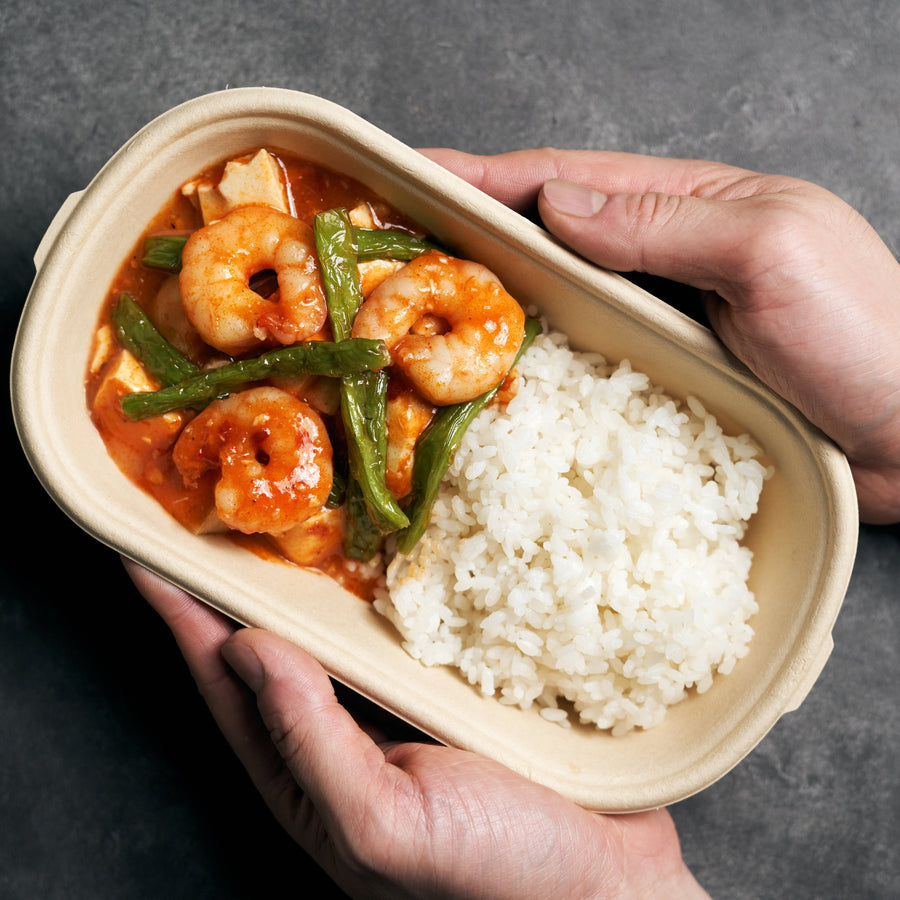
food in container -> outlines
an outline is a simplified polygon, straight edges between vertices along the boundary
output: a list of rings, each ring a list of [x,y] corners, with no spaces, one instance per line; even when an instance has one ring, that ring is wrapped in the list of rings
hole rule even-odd
[[[88,189],[65,207],[38,254],[38,275],[24,315],[13,364],[16,422],[35,470],[63,508],[98,538],[166,576],[238,620],[275,630],[312,651],[333,675],[438,738],[491,756],[592,808],[619,811],[657,806],[701,789],[738,762],[785,712],[801,701],[827,657],[831,627],[846,586],[854,548],[855,508],[846,462],[832,445],[731,359],[709,333],[620,277],[594,268],[556,245],[542,231],[350,114],[324,101],[293,92],[263,89],[226,92],[189,103],[154,121],[110,162]],[[485,697],[447,666],[424,667],[403,650],[395,629],[381,614],[327,577],[240,553],[220,534],[189,534],[151,499],[122,476],[104,452],[79,393],[96,323],[96,308],[85,309],[84,296],[103,296],[124,257],[171,193],[213,162],[262,146],[276,146],[357,179],[444,245],[487,266],[525,307],[534,307],[552,333],[568,334],[576,350],[602,354],[612,367],[623,362],[682,402],[690,396],[731,435],[752,434],[772,472],[743,543],[754,556],[748,583],[757,604],[752,650],[705,693],[693,694],[670,709],[661,725],[617,736],[577,722],[564,730],[532,708],[524,710]],[[41,391],[25,375],[36,369],[38,356],[53,361]],[[789,524],[798,516],[812,527],[797,529]]]

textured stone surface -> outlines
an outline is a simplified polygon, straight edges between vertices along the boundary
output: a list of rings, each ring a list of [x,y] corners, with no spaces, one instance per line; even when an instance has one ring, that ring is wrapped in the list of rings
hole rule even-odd
[[[0,9],[0,113],[5,139],[0,161],[0,256],[3,339],[7,354],[33,271],[30,257],[66,194],[83,187],[113,151],[148,120],[178,102],[210,90],[257,84],[301,89],[337,101],[413,146],[448,145],[479,153],[542,145],[601,148],[711,158],[817,180],[863,210],[896,253],[900,250],[900,78],[900,9],[894,0],[618,2],[362,2],[221,3],[209,8],[168,0],[139,5],[79,0],[65,4],[7,0]],[[167,633],[131,589],[113,554],[80,533],[42,494],[19,453],[8,415],[4,443],[14,533],[4,554],[0,609],[0,896],[7,898],[245,898],[272,895],[284,884],[304,882],[304,864],[263,809],[216,732]],[[745,761],[711,789],[673,808],[687,860],[716,898],[884,898],[900,896],[900,754],[900,660],[900,530],[865,528],[832,659],[802,709],[786,717]]]

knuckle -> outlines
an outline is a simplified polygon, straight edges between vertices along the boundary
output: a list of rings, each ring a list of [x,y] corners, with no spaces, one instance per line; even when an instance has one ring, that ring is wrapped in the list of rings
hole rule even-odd
[[[264,720],[272,741],[287,764],[293,768],[296,763],[304,758],[307,743],[306,732],[302,725],[302,716],[284,707],[281,707],[264,712]]]
[[[647,268],[646,252],[656,254],[665,234],[680,218],[684,203],[684,197],[658,192],[649,192],[640,194],[631,194],[624,198],[626,220],[628,224],[627,240],[637,268],[643,270]]]
[[[677,215],[682,199],[679,195],[672,195],[659,192],[649,192],[630,195],[626,201],[626,209],[630,220],[637,229],[657,228],[665,225],[672,221]]]
[[[811,253],[817,256],[821,251],[822,241],[821,224],[804,204],[789,196],[779,195],[770,195],[756,200],[753,216],[747,218],[752,225],[743,232],[739,257],[751,271],[758,271],[760,264],[772,260],[789,258],[799,262]]]

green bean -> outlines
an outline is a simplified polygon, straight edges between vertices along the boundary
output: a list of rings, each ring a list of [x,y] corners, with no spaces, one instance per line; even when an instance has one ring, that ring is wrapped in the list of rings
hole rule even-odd
[[[146,238],[144,249],[144,254],[141,261],[143,265],[176,273],[180,272],[182,252],[184,246],[188,239],[188,235],[159,235]]]
[[[413,465],[412,488],[405,508],[410,524],[397,535],[397,547],[400,553],[409,553],[420,539],[427,525],[441,482],[466,430],[474,419],[491,401],[499,389],[499,385],[471,401],[440,408],[416,445]],[[514,366],[542,328],[538,319],[527,318],[523,340],[513,364]]]
[[[386,258],[397,260],[408,261],[420,255],[427,250],[440,249],[437,245],[408,233],[395,229],[373,229],[353,228],[353,236],[357,244],[358,260],[366,260]]]
[[[335,466],[333,470],[332,487],[324,506],[330,509],[336,509],[343,505],[347,492],[347,486],[346,473],[342,471]]]
[[[336,340],[343,340],[350,337],[354,317],[362,301],[362,296],[357,266],[357,251],[352,228],[347,211],[343,209],[333,209],[316,215],[314,222],[314,232],[319,262],[333,334]]]
[[[387,372],[371,372],[344,376],[341,380],[341,414],[346,436],[351,480],[357,483],[364,498],[368,515],[381,532],[386,533],[405,527],[409,522],[385,483],[386,410]],[[315,216],[314,230],[320,266],[332,330],[337,339],[350,335],[354,318],[362,300],[358,271],[356,245],[347,210],[333,209]]]
[[[356,339],[339,342],[312,341],[272,350],[255,357],[231,363],[217,368],[201,371],[155,392],[136,392],[121,398],[122,409],[131,420],[138,420],[184,408],[201,409],[214,399],[242,389],[248,385],[271,377],[304,374],[310,374],[336,377],[384,367],[391,359],[383,343],[375,340]]]
[[[372,529],[373,524],[382,535],[405,527],[408,521],[386,484],[385,469],[387,438],[386,411],[389,376],[386,370],[344,377],[341,383],[341,412],[345,433],[354,437],[346,442],[352,483],[357,486],[365,501],[367,516],[361,521],[354,521],[353,516],[348,516],[348,547],[362,543],[373,551],[377,548]],[[353,490],[348,488],[348,495],[353,497]],[[360,558],[371,558],[371,553]]]
[[[429,249],[441,249],[438,245],[398,229],[370,229],[351,226],[351,233],[357,244],[358,259],[364,261],[384,258],[405,261],[409,261]],[[175,273],[180,272],[182,250],[188,239],[188,235],[156,235],[146,238],[142,265]]]
[[[131,294],[121,293],[112,312],[112,325],[119,342],[137,358],[149,373],[165,386],[173,384],[198,372],[198,367],[182,355],[156,328]]]
[[[358,482],[352,479],[347,485],[345,496],[346,502],[346,525],[343,546],[344,555],[348,558],[366,562],[370,561],[383,545],[384,535],[369,515],[367,503]]]
[[[357,483],[365,499],[369,517],[382,533],[386,534],[406,526],[409,521],[386,484],[386,400],[388,375],[385,370],[346,376],[341,380],[341,416],[347,438],[349,469],[352,481]]]

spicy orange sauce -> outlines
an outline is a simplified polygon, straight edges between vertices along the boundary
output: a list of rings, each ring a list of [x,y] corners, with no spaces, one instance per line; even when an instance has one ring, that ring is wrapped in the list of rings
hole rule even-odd
[[[193,413],[184,411],[133,422],[127,418],[120,406],[121,397],[134,390],[135,373],[134,360],[115,343],[111,327],[111,311],[122,292],[130,293],[164,335],[198,366],[231,360],[203,343],[196,333],[184,333],[183,323],[177,337],[167,332],[166,324],[153,318],[162,292],[175,290],[176,276],[141,264],[144,242],[149,235],[190,233],[204,225],[198,206],[179,189],[146,228],[128,257],[124,260],[104,300],[98,322],[93,356],[86,377],[85,390],[88,409],[111,457],[126,477],[154,498],[179,522],[195,533],[223,529],[216,516],[213,496],[216,474],[213,470],[194,484],[187,486],[172,461],[171,448]],[[293,213],[312,227],[315,214],[336,207],[354,208],[366,203],[378,227],[397,228],[421,233],[408,218],[400,214],[358,181],[318,165],[270,148],[270,152],[279,162],[291,196]],[[371,594],[373,572],[344,559],[339,550],[318,560],[315,566],[358,595],[366,598]],[[267,559],[289,564],[266,536],[229,533],[236,544]],[[197,176],[217,184],[227,160],[222,161]],[[142,390],[152,390],[160,386],[149,380]]]

